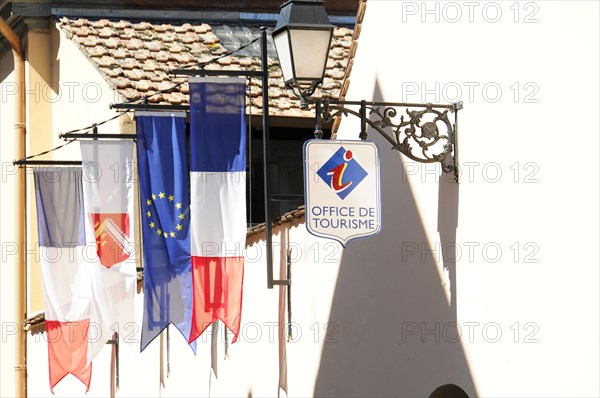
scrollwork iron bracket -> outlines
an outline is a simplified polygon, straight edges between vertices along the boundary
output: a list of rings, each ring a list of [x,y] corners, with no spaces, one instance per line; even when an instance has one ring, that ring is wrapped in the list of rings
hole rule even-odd
[[[322,137],[321,122],[329,122],[338,117],[353,115],[361,119],[361,130],[359,134],[360,139],[364,140],[368,137],[367,125],[380,134],[392,145],[392,149],[397,150],[412,160],[423,163],[440,163],[444,172],[453,174],[457,183],[459,179],[457,133],[457,113],[463,106],[462,102],[445,105],[426,103],[397,103],[354,101],[342,101],[327,99],[312,100],[316,107],[316,126],[315,137]],[[405,113],[400,113],[398,108],[405,108]]]

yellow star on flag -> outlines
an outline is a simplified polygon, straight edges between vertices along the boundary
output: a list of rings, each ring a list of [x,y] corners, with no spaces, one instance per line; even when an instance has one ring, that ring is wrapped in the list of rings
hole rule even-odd
[[[185,218],[183,217],[185,217],[183,213],[180,213],[179,215],[179,219],[181,219],[181,220]]]
[[[165,231],[164,234],[164,238],[168,238],[168,235]]]
[[[161,235],[162,234],[162,230],[161,229],[157,229],[157,235]]]
[[[152,199],[155,200],[156,200],[156,195],[154,194],[152,194]]]
[[[161,192],[159,194],[159,198],[162,199],[165,197],[165,193]]]
[[[182,205],[182,204],[178,202],[178,204],[177,202],[175,206],[177,209],[181,209]]]
[[[150,199],[149,198],[146,202],[149,207],[152,203],[152,200]]]
[[[154,228],[155,226],[154,222],[150,222],[149,224],[150,228]]]
[[[174,196],[173,195],[169,195],[168,200],[170,201],[174,201]]]
[[[182,230],[182,227],[179,223],[176,228],[179,232],[180,231]]]
[[[147,217],[151,217],[151,212],[149,211],[146,212]]]
[[[170,237],[173,238],[175,237],[175,233],[174,232],[170,232]]]

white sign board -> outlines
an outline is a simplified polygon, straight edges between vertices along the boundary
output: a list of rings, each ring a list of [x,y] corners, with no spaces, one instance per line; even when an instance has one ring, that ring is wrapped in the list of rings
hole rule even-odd
[[[316,236],[334,239],[346,246],[351,240],[376,234],[381,230],[380,167],[379,149],[376,143],[368,141],[309,140],[304,145],[304,169],[306,216],[306,225],[309,232]]]

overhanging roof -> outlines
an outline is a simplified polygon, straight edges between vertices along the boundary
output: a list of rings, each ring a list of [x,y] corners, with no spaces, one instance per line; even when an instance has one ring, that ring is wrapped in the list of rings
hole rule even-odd
[[[100,19],[96,20],[63,17],[58,20],[58,25],[81,50],[103,75],[112,87],[128,100],[138,100],[147,95],[149,104],[189,105],[187,78],[170,75],[168,71],[212,60],[253,40],[259,33],[258,27],[248,24],[234,23],[176,22],[171,23]],[[336,28],[329,55],[323,87],[317,95],[338,99],[346,73],[352,42],[353,30],[346,28]],[[300,109],[299,100],[286,91],[274,48],[269,45],[269,91],[271,116],[314,118],[314,112]],[[256,44],[244,50],[219,59],[204,68],[208,70],[257,70],[261,68],[259,55],[260,47]],[[253,114],[262,113],[261,79],[252,79],[249,88],[249,105]],[[183,84],[171,92],[154,95],[157,91],[165,90],[179,83]]]

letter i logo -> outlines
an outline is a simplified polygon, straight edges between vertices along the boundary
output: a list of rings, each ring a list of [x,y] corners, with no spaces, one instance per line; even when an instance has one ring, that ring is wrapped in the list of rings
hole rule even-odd
[[[344,173],[348,165],[348,161],[352,160],[352,153],[349,149],[343,154],[344,163],[338,165],[328,172],[327,175],[331,177],[331,187],[335,192],[340,192],[352,185],[352,180],[345,183],[343,181]]]
[[[352,151],[348,150],[341,146],[337,152],[319,169],[317,173],[321,178],[341,199],[345,199],[346,196],[355,189],[358,184],[368,175],[364,169],[355,159]]]

